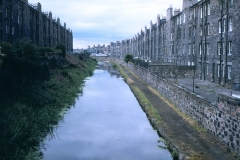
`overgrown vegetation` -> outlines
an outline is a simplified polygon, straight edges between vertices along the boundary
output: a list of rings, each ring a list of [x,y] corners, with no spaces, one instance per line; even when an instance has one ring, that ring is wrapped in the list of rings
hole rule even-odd
[[[96,66],[96,61],[90,58],[81,60],[76,56],[66,54],[65,63],[61,64],[57,67],[51,69],[45,62],[47,57],[42,56],[42,51],[50,51],[50,48],[39,48],[37,47],[29,41],[20,41],[15,44],[3,43],[2,45],[2,51],[6,56],[3,60],[3,64],[0,70],[1,79],[0,88],[0,130],[1,128],[0,137],[0,159],[34,159],[31,155],[39,156],[42,154],[38,152],[33,152],[39,150],[39,145],[47,134],[53,132],[53,125],[56,125],[62,117],[61,113],[74,103],[76,97],[81,91],[80,87],[83,82],[84,78],[90,75]]]

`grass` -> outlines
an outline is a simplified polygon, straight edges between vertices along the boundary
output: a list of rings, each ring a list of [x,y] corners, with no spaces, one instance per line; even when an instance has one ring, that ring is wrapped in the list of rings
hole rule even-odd
[[[158,112],[155,108],[146,97],[140,90],[137,86],[133,86],[132,88],[133,92],[137,98],[139,102],[144,109],[149,118],[154,119],[156,124],[156,125],[160,125],[160,124],[162,120],[162,119],[158,113]]]
[[[151,87],[149,87],[150,90],[160,98],[170,107],[177,113],[186,121],[196,130],[201,133],[206,132],[207,132],[207,130],[199,125],[195,120],[187,115],[178,108],[167,99],[164,97],[154,89]]]
[[[50,71],[50,79],[47,81],[39,82],[32,86],[26,88],[26,94],[15,97],[14,96],[10,97],[6,96],[4,97],[0,97],[1,104],[0,109],[0,126],[1,130],[0,137],[1,135],[0,144],[1,145],[0,154],[2,159],[38,159],[41,154],[39,151],[40,145],[44,138],[49,134],[54,133],[54,128],[62,118],[62,112],[75,103],[75,99],[82,91],[80,87],[87,76],[91,75],[96,65],[96,61],[89,59],[81,61],[76,57],[67,55],[67,64],[59,68]]]

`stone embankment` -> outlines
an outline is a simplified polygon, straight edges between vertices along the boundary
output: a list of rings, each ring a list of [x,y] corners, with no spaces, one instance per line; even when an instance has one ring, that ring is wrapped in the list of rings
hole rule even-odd
[[[128,68],[133,72],[131,72],[125,68],[126,73],[130,76],[134,83],[145,95],[151,102],[158,111],[163,120],[160,126],[158,126],[159,131],[180,154],[179,159],[207,159],[212,160],[216,159],[221,160],[239,159],[240,150],[239,143],[240,125],[239,127],[240,105],[240,100],[223,94],[219,94],[219,99],[217,104],[212,104],[205,100],[204,98],[189,91],[180,86],[169,81],[156,76],[152,74],[145,69],[135,65],[128,64]],[[206,129],[201,129],[198,124],[200,125]],[[195,125],[194,120],[198,122],[199,123]],[[167,99],[162,100],[164,96]],[[229,150],[235,151],[233,153]],[[152,90],[155,89],[156,93]]]

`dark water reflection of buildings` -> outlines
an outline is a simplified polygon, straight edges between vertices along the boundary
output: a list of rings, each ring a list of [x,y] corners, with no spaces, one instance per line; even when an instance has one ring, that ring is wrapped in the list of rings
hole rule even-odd
[[[100,69],[102,69],[109,72],[111,76],[112,78],[112,76],[116,76],[118,79],[120,77],[120,73],[118,69],[116,68],[114,68],[112,63],[108,61],[103,61],[105,62],[98,62],[98,66],[95,68]]]

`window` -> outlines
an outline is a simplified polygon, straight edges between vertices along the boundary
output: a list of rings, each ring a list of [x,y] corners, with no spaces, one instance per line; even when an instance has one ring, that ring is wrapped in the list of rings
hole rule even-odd
[[[233,6],[233,0],[229,0],[229,6]]]
[[[229,64],[227,70],[228,68],[228,79],[231,79],[231,70],[232,66],[230,65]]]
[[[225,25],[226,20],[224,18],[223,20],[223,34],[225,31],[225,27],[226,23]]]
[[[207,55],[209,55],[209,43],[206,44],[207,49],[206,53],[207,51]]]
[[[222,24],[221,26],[221,21],[219,19],[218,24],[218,29],[220,34],[221,32],[222,29],[221,28]]]
[[[206,67],[206,75],[209,75],[209,64],[207,62]]]
[[[206,5],[204,3],[203,10],[203,16],[206,16]]]
[[[217,64],[217,76],[220,77],[220,64]]]
[[[189,44],[188,56],[189,54],[190,56],[191,50],[191,44]]]
[[[207,25],[205,23],[204,28],[204,36],[208,35],[207,34]]]
[[[226,3],[223,1],[219,1],[219,9],[221,10],[225,8],[226,8]]]
[[[231,55],[232,47],[232,42],[230,40],[228,43],[228,55]]]
[[[183,23],[185,23],[185,12],[183,18]]]
[[[200,61],[199,63],[199,72],[201,75],[202,71],[202,65]]]
[[[233,27],[232,17],[230,17],[229,20],[229,32],[232,31]]]
[[[173,33],[171,31],[170,35],[170,39],[172,42],[173,38]]]
[[[218,47],[217,54],[220,55],[221,53],[221,44],[222,43],[218,42],[217,47]]]
[[[222,71],[222,77],[224,77],[224,64],[222,64],[222,69],[221,67]]]
[[[183,28],[183,37],[185,40],[185,28]]]
[[[194,43],[192,46],[192,54],[194,55],[195,54],[194,49],[195,51]]]
[[[202,47],[202,54],[205,55],[205,42]]]
[[[185,52],[185,45],[183,43],[183,54],[182,52],[183,56]],[[179,46],[179,48],[180,48],[180,47]]]
[[[200,28],[200,36],[202,36],[202,26],[200,26],[199,30]]]
[[[202,52],[202,45],[200,43],[199,48],[199,53],[201,56]]]
[[[219,8],[221,11],[223,7],[223,5],[220,1]]]
[[[222,42],[222,55],[226,54],[225,53],[225,42]]]
[[[208,22],[207,27],[207,35],[210,35],[210,24]]]
[[[203,9],[204,8],[200,7],[200,18],[204,17],[203,16]]]
[[[189,27],[189,37],[191,37],[191,27]]]
[[[207,12],[209,16],[210,14],[210,3],[208,3],[207,6]]]
[[[193,36],[195,36],[196,27],[194,25],[193,30]]]
[[[10,26],[6,25],[6,33],[9,33],[9,27]]]
[[[196,15],[196,9],[194,7],[193,12],[193,16],[195,19]]]
[[[14,27],[12,27],[12,34],[14,34]]]

